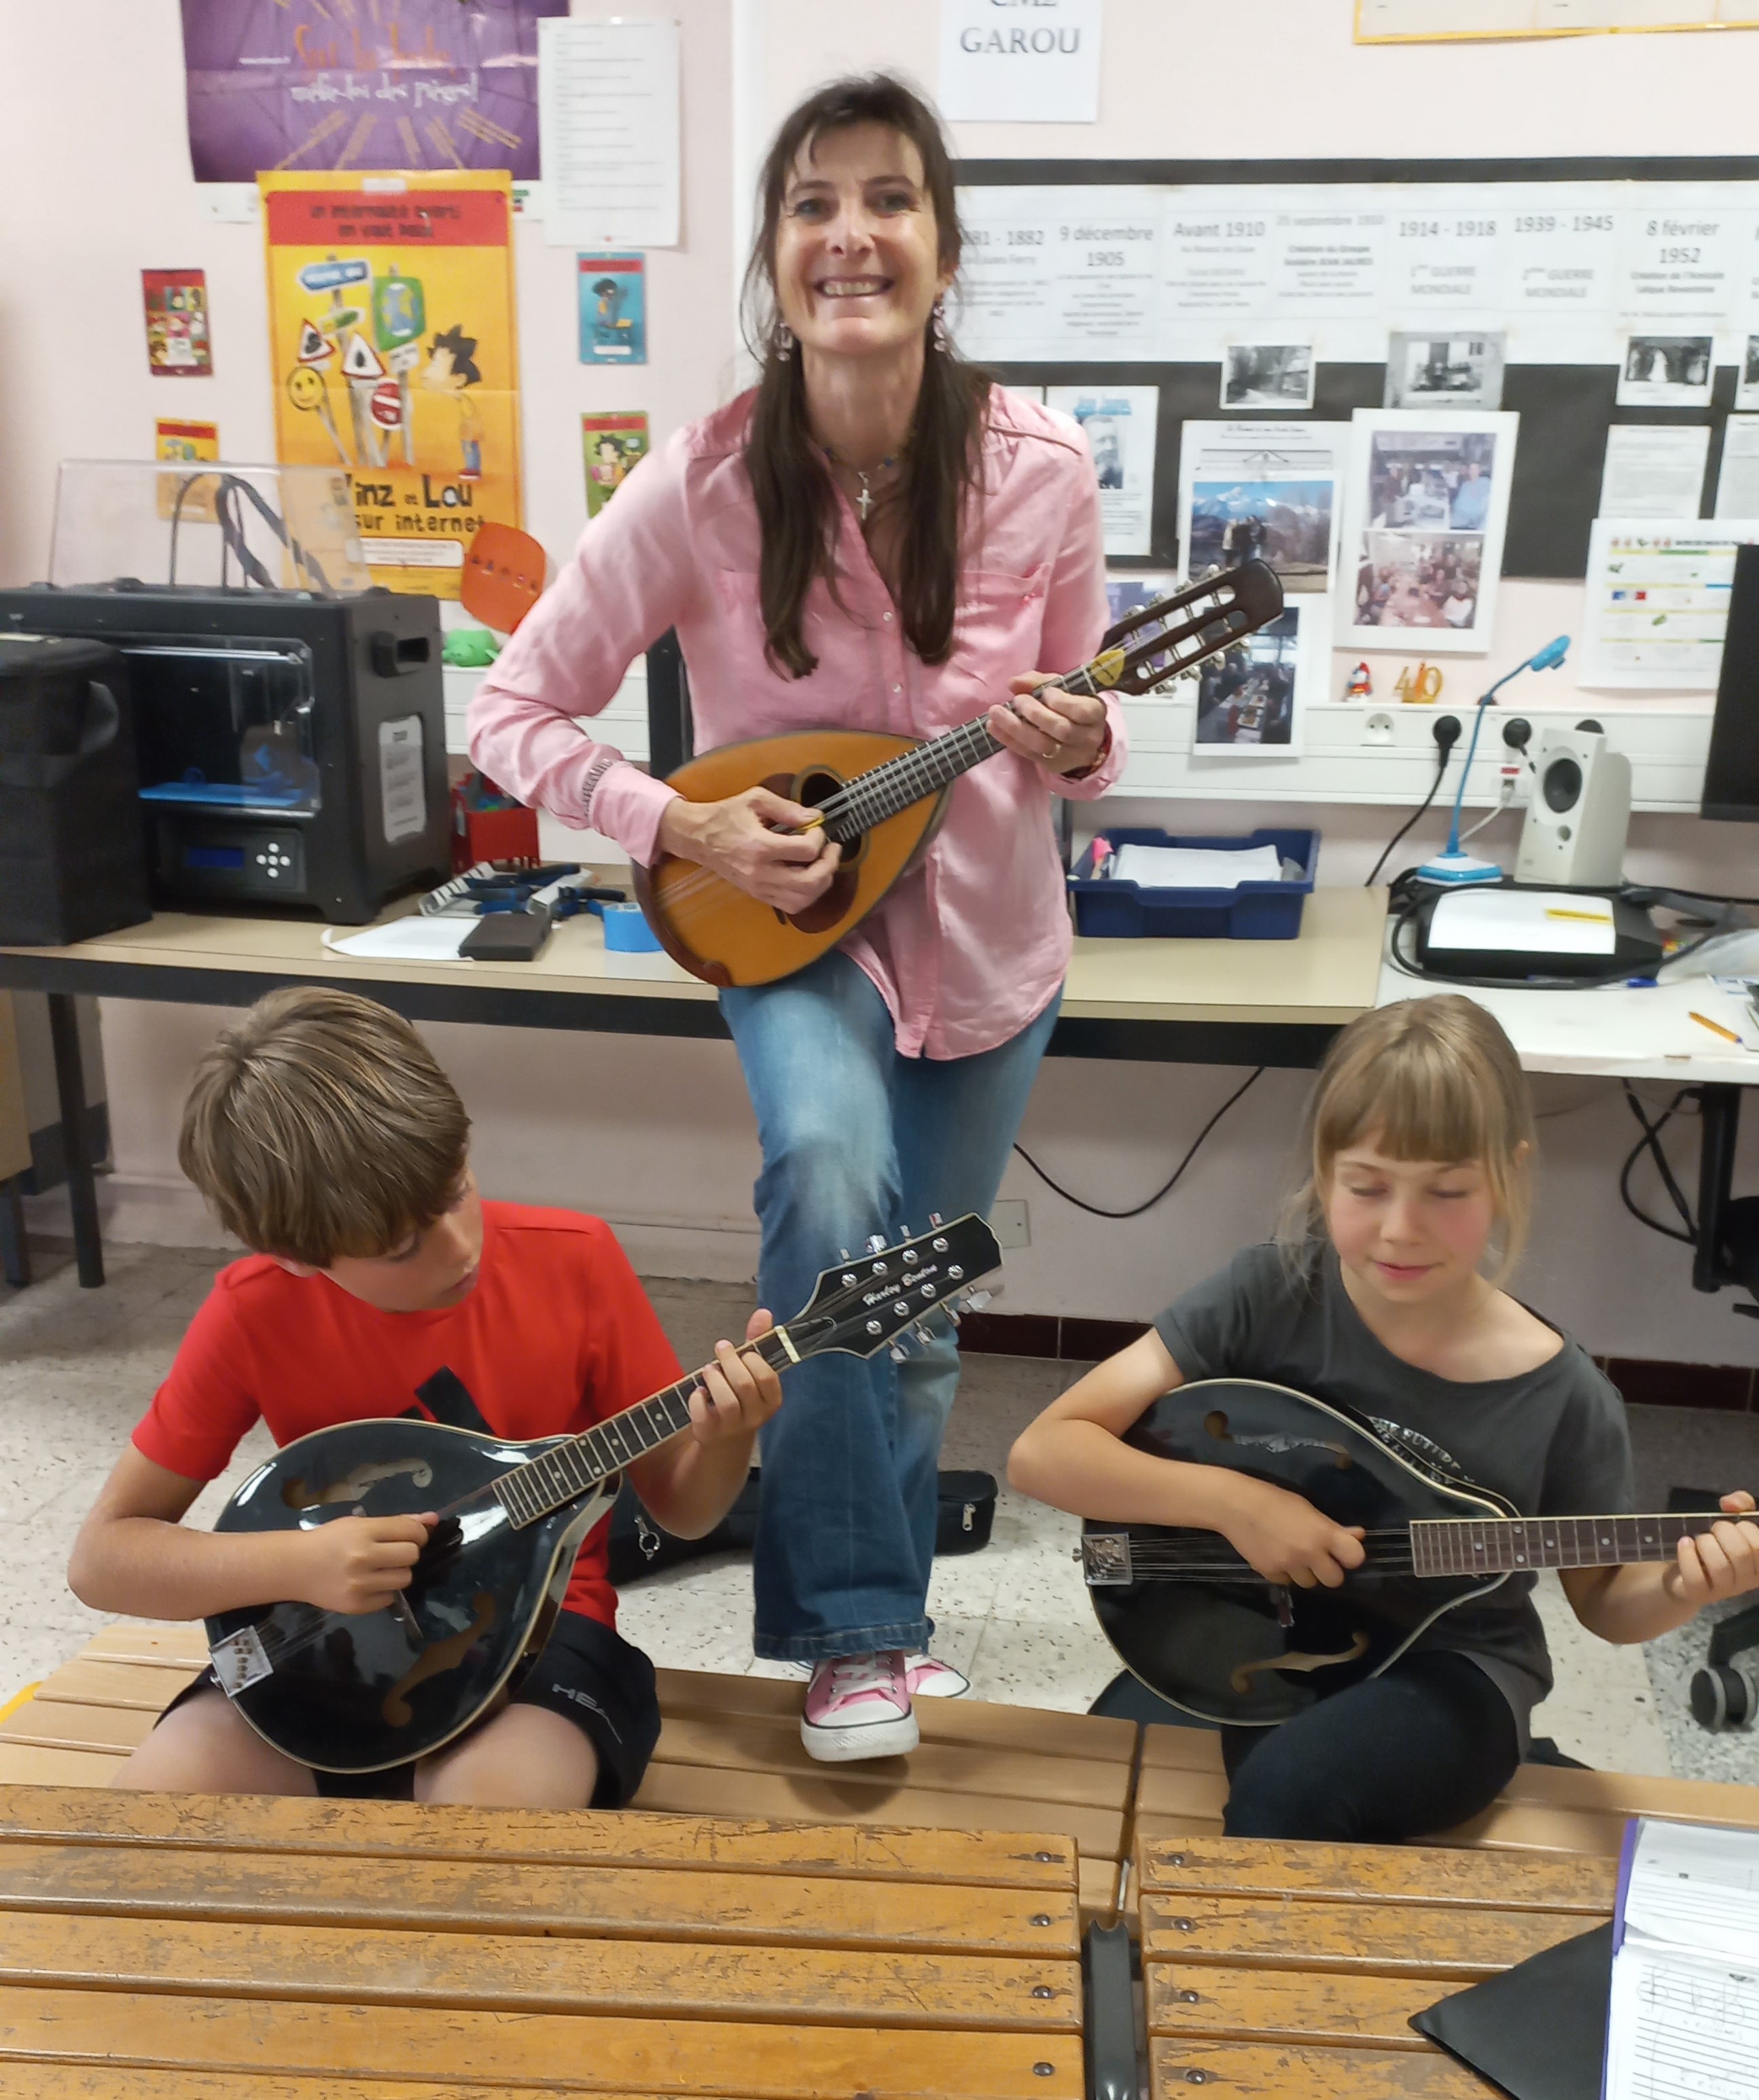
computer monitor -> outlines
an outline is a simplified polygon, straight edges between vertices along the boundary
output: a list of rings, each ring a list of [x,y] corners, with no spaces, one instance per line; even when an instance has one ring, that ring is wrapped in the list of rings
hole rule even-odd
[[[1699,813],[1706,818],[1759,822],[1759,545],[1749,544],[1737,549],[1725,643]]]

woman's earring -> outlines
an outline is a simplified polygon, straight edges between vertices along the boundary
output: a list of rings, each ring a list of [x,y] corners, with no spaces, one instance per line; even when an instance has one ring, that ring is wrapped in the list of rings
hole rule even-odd
[[[792,356],[796,339],[791,329],[786,322],[778,320],[772,337],[772,351],[778,361],[787,361]]]
[[[950,351],[950,343],[943,300],[937,298],[932,310],[931,324],[932,345],[937,351],[946,355]]]

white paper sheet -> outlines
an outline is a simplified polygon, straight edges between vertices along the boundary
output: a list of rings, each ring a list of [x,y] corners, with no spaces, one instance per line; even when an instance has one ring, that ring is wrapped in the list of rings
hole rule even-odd
[[[1722,454],[1719,468],[1714,512],[1717,519],[1759,517],[1759,415],[1730,415],[1725,423]]]
[[[1354,417],[1354,447],[1345,489],[1338,563],[1339,646],[1437,654],[1484,654],[1492,644],[1519,420],[1515,412],[1448,409],[1439,404],[1420,410],[1357,409]]]
[[[1098,122],[1102,0],[1035,0],[1030,11],[998,10],[993,0],[941,0],[939,107],[943,117],[957,121],[1050,121]]]
[[[1612,956],[1616,951],[1616,926],[1611,907],[1577,893],[1483,888],[1448,893],[1439,898],[1434,908],[1428,936],[1430,948],[1524,954]]]
[[[1716,363],[1740,363],[1748,335],[1759,335],[1759,183],[1585,181],[1478,184],[979,186],[961,191],[959,209],[968,231],[960,341],[977,359],[1219,361],[1228,342],[1312,342],[1318,361],[1381,362],[1390,329],[1435,339],[1506,330],[1511,362],[1626,364],[1628,337],[1644,342],[1623,399],[1664,406],[1705,397],[1692,359],[1656,354],[1660,344],[1713,338]]]
[[[355,957],[412,961],[458,960],[461,943],[478,922],[475,916],[424,915],[418,913],[348,936],[338,935],[333,928],[324,929],[324,944],[337,953]]]
[[[671,20],[542,18],[539,21],[539,91],[547,244],[576,247],[606,244],[645,249],[677,246],[680,238],[679,50],[677,24]]]
[[[1147,556],[1152,550],[1152,513],[1159,392],[1156,386],[1089,387],[1050,386],[1046,390],[1047,405],[1073,417],[1085,430],[1098,478],[1105,553],[1109,556]]]
[[[1676,1947],[1759,1965],[1759,1833],[1646,1820],[1640,1824],[1623,1908],[1626,1935],[1671,1943]]]
[[[1699,512],[1710,433],[1708,426],[1629,425],[1614,425],[1609,429],[1598,514],[1620,518],[1693,518]]]
[[[1633,1945],[1628,1941],[1614,1961],[1603,2100],[1759,2100],[1759,1978],[1752,1969]]]
[[[1180,435],[1179,556],[1182,574],[1196,577],[1256,555],[1275,567],[1286,590],[1307,592],[1329,589],[1333,572],[1338,483],[1351,448],[1349,423],[1243,421],[1186,422]]]
[[[1148,887],[1180,889],[1232,889],[1246,881],[1274,881],[1281,879],[1281,861],[1274,846],[1241,849],[1156,847],[1128,843],[1119,849],[1112,878]]]
[[[1192,735],[1192,757],[1219,767],[1235,761],[1259,765],[1296,758],[1303,748],[1306,721],[1312,707],[1325,699],[1329,678],[1333,601],[1326,593],[1303,593],[1289,598],[1281,613],[1267,626],[1198,668]]]
[[[1707,2100],[1759,2100],[1759,1833],[1732,1829],[1692,1826],[1644,1819],[1639,1825],[1622,1907],[1623,1938],[1614,1961],[1607,2041],[1605,2100],[1680,2100],[1699,2093]]]
[[[1714,690],[1718,682],[1736,547],[1759,536],[1759,518],[1702,522],[1693,517],[1671,523],[1602,517],[1593,523],[1587,567],[1580,686],[1589,688],[1680,690]]]

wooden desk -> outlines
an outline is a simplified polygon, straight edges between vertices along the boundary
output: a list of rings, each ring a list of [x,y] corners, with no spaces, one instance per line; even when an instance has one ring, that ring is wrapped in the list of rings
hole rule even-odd
[[[599,920],[584,916],[558,924],[543,952],[531,964],[369,960],[336,954],[316,920],[266,915],[161,914],[147,924],[63,948],[0,948],[0,986],[43,990],[62,1019],[56,1035],[63,1120],[71,1136],[82,1123],[85,1097],[70,1015],[74,995],[242,1006],[289,980],[359,990],[414,1019],[703,1038],[725,1037],[713,991],[663,956],[607,954]],[[1313,1067],[1338,1029],[1376,1002],[1384,920],[1384,892],[1322,889],[1307,900],[1300,936],[1294,942],[1077,940],[1051,1057]],[[86,1149],[68,1145],[80,1282],[102,1283],[102,1255]]]
[[[378,1802],[161,1795],[0,1786],[0,2087],[17,2100],[483,2100],[536,2092],[740,2100],[1082,2100],[1082,2014],[1073,1847],[1065,1838],[768,1824],[677,1815],[514,1812]]]
[[[1193,1836],[1145,1842],[1140,1853],[1140,1926],[1153,2100],[1171,2100],[1191,2085],[1215,2083],[1261,2100],[1480,2100],[1485,2084],[1410,2027],[1410,2017],[1454,1992],[1604,1922],[1613,1908],[1616,1860],[1541,1853],[1491,1855],[1426,1848],[1328,1846]]]

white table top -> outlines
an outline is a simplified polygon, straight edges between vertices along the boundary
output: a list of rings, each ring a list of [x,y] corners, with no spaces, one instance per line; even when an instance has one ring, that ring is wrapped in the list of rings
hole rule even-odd
[[[1759,1027],[1739,999],[1718,990],[1708,977],[1688,977],[1643,990],[1623,984],[1575,991],[1450,986],[1412,975],[1383,962],[1376,1004],[1382,1006],[1454,989],[1488,1008],[1506,1030],[1525,1070],[1708,1083],[1759,1084],[1759,1051],[1739,1048],[1689,1017],[1695,1010],[1759,1045]]]

